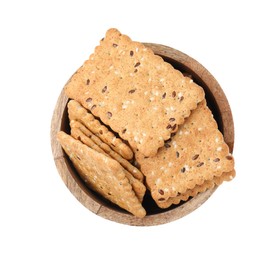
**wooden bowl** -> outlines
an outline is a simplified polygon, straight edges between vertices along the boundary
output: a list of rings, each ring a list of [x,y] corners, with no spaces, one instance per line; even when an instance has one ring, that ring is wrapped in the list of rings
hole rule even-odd
[[[67,105],[68,99],[63,90],[62,91],[57,102],[53,115],[51,126],[51,142],[54,159],[59,173],[67,187],[78,200],[87,208],[97,215],[115,222],[131,225],[142,226],[148,226],[162,224],[170,222],[180,218],[192,212],[204,203],[213,193],[217,187],[210,189],[203,193],[198,194],[197,196],[177,205],[174,205],[167,209],[161,209],[155,205],[148,191],[144,199],[143,205],[147,211],[147,215],[142,219],[137,218],[115,205],[104,199],[93,191],[89,189],[81,179],[72,165],[69,159],[62,149],[56,138],[57,132],[61,130],[69,133],[69,124],[67,112]],[[229,147],[231,152],[233,151],[234,139],[234,128],[232,115],[229,104],[225,95],[217,81],[202,65],[192,58],[185,54],[179,51],[169,47],[157,44],[149,43],[143,43],[153,50],[155,54],[159,55],[166,61],[173,65],[173,67],[179,70],[183,73],[191,75],[195,82],[204,88],[208,105],[212,111],[217,122],[219,129],[223,134],[225,140]]]

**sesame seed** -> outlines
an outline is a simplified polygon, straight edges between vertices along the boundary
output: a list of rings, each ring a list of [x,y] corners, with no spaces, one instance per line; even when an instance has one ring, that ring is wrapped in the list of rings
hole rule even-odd
[[[155,182],[156,185],[159,185],[162,181],[159,177]]]

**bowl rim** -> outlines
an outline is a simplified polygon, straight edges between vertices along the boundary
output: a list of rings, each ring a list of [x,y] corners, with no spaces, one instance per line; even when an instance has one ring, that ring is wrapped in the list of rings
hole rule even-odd
[[[67,187],[71,192],[84,206],[97,215],[109,220],[123,224],[138,226],[150,226],[168,223],[188,215],[202,205],[214,192],[217,188],[217,186],[202,193],[174,208],[156,214],[148,215],[141,219],[134,216],[128,213],[115,210],[102,204],[102,202],[95,199],[90,196],[90,191],[84,188],[78,177],[76,178],[74,172],[67,161],[67,157],[56,138],[57,132],[61,130],[64,122],[66,107],[69,99],[65,94],[63,88],[57,101],[53,114],[51,124],[51,146],[54,160],[59,174]],[[182,70],[181,67],[193,76],[195,81],[205,89],[206,97],[215,108],[215,112],[214,116],[218,116],[218,126],[224,137],[225,142],[228,144],[231,154],[233,152],[234,140],[234,126],[232,114],[228,101],[221,87],[217,81],[206,68],[197,61],[188,55],[175,49],[164,45],[152,43],[142,43],[147,47],[151,48],[155,54],[160,56],[166,61],[170,63],[177,69]]]

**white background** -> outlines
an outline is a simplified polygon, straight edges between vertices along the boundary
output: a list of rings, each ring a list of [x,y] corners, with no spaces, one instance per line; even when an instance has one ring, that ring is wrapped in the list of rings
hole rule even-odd
[[[0,111],[1,119],[0,174],[0,259],[144,259],[256,259],[279,259],[278,244],[279,223],[278,202],[279,196],[278,143],[278,97],[279,25],[278,6],[275,1],[156,1],[30,1],[0,1]],[[220,83],[231,105],[235,123],[235,155],[237,175],[233,181],[222,185],[204,205],[186,217],[165,225],[150,227],[132,227],[108,221],[91,213],[73,197],[60,178],[53,161],[50,145],[50,123],[53,110],[59,94],[67,80],[89,55],[110,27],[115,27],[137,41],[159,43],[170,46],[190,55],[206,67]]]

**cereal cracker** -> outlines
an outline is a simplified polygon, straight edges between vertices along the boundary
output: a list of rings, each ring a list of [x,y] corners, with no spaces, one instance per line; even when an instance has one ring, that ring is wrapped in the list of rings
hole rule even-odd
[[[81,141],[91,147],[93,147],[95,143],[101,150],[105,152],[112,158],[118,161],[127,171],[131,173],[134,177],[142,182],[144,177],[142,173],[128,161],[120,156],[120,155],[112,150],[109,146],[96,136],[87,128],[81,123],[75,120],[71,120],[70,123],[71,129],[78,129],[84,134],[82,135],[79,131],[79,137],[84,139]],[[90,140],[87,139],[90,138]],[[95,147],[94,148],[96,151]]]
[[[126,144],[120,139],[115,136],[111,131],[109,131],[107,127],[101,124],[99,120],[98,120],[89,112],[76,101],[75,100],[71,100],[68,104],[68,108],[69,118],[71,120],[77,120],[81,122],[105,143],[109,145],[112,149],[118,153],[123,157],[128,160],[132,158],[133,157],[133,153],[130,147]]]
[[[234,170],[232,171],[227,173],[223,173],[220,177],[215,177],[211,180],[208,180],[204,182],[204,183],[200,185],[196,185],[193,189],[189,190],[187,190],[184,194],[180,194],[175,197],[171,197],[169,198],[165,201],[157,201],[157,205],[161,208],[167,208],[171,206],[173,204],[179,204],[181,200],[186,201],[191,197],[195,197],[198,193],[204,192],[207,190],[212,188],[217,185],[221,185],[223,181],[228,181],[232,180],[235,176],[235,172]]]
[[[145,186],[142,182],[135,178],[134,177],[131,173],[124,169],[125,174],[135,193],[140,202],[142,202],[146,191],[146,187]]]
[[[199,102],[204,99],[204,92],[202,88],[194,83],[192,79],[185,78],[180,71],[176,70],[159,56],[154,54],[151,49],[138,42],[131,41],[129,37],[121,34],[117,29],[111,29],[107,31],[106,36],[95,49],[95,51],[65,86],[65,91],[68,97],[76,100],[89,110],[97,117],[125,140],[127,140],[133,149],[138,150],[145,156],[154,156],[157,152],[158,148],[164,146],[164,140],[169,139],[171,134],[177,131],[179,125],[183,124],[185,118],[189,116],[192,109],[195,109]]]
[[[89,187],[100,194],[107,199],[130,212],[136,216],[141,218],[146,215],[146,211],[142,206],[126,176],[123,167],[116,161],[88,147],[72,137],[61,131],[57,135],[58,140],[65,151],[73,163],[76,169],[79,173],[81,177]]]
[[[184,194],[187,190],[191,190],[197,185],[201,185],[206,181],[210,181],[215,177],[219,177],[225,172],[231,172],[234,168],[234,160],[229,151],[229,148],[225,142],[221,133],[217,128],[217,124],[204,99],[197,107],[179,128],[176,134],[166,141],[164,147],[160,148],[156,156],[150,158],[146,158],[137,151],[136,156],[137,161],[140,165],[142,173],[146,176],[146,182],[151,192],[153,199],[157,202],[167,201],[168,198],[175,197],[179,194]]]
[[[94,141],[83,133],[80,129],[76,127],[72,127],[71,130],[71,134],[75,139],[79,140],[86,145],[91,148],[100,153],[101,153],[110,158],[113,158],[100,147],[94,143]],[[135,178],[134,177],[131,173],[126,170],[124,170],[125,174],[129,181],[137,197],[138,197],[141,203],[145,194],[146,188],[143,184],[142,182]],[[121,155],[119,155],[111,150],[111,151],[119,156]],[[71,122],[73,123],[73,119]],[[78,123],[80,122],[75,121]],[[128,160],[127,163],[129,163]],[[70,124],[73,125],[75,124]]]
[[[96,144],[79,129],[77,128],[71,128],[71,136],[80,141],[84,144],[98,152],[103,154],[109,157],[106,152],[102,149]]]

